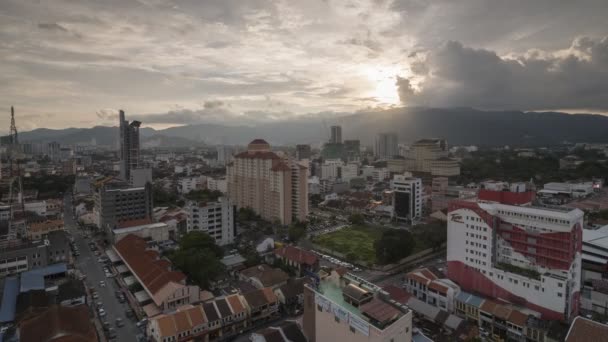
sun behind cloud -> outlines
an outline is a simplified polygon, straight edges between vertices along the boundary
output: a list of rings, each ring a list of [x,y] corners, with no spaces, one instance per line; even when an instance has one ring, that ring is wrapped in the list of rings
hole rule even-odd
[[[362,69],[362,72],[370,82],[371,88],[368,96],[376,99],[379,104],[392,105],[396,105],[400,103],[397,86],[396,84],[397,76],[403,76],[403,69],[398,66],[367,66]]]

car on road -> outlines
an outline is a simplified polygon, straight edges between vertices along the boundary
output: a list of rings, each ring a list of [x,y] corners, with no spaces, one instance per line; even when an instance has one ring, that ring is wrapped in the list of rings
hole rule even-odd
[[[124,326],[124,322],[123,322],[122,318],[116,318],[115,323],[117,327],[122,327]]]
[[[99,284],[100,287],[105,287],[106,285],[105,281],[100,281]]]
[[[109,272],[106,272],[105,274],[106,278],[113,278],[114,276],[115,275]]]
[[[98,308],[102,308],[103,307],[103,303],[101,301],[97,301],[96,304]]]
[[[109,328],[108,332],[107,333],[107,337],[110,339],[116,338],[117,336],[116,330],[113,328]]]
[[[105,317],[107,313],[106,312],[103,308],[100,308],[98,311],[99,316],[101,317]]]
[[[144,318],[140,321],[136,323],[136,326],[139,328],[145,328],[147,326],[148,320]]]
[[[106,333],[111,327],[111,326],[110,322],[106,321],[104,321],[102,323],[103,329]]]
[[[135,318],[135,315],[132,309],[128,308],[125,312],[127,318]]]
[[[139,342],[145,342],[147,341],[145,336],[143,334],[140,334],[136,335],[136,341]]]

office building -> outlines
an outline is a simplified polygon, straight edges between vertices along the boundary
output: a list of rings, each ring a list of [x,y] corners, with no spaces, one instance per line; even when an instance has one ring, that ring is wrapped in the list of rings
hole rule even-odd
[[[141,123],[140,121],[134,121],[130,122],[125,119],[125,114],[123,110],[119,110],[120,149],[120,161],[121,159],[120,176],[122,180],[131,181],[131,170],[134,169],[139,168],[140,156],[140,149],[139,130]]]
[[[380,159],[390,159],[398,154],[398,135],[395,133],[379,133],[376,139],[375,146],[375,152],[376,156]]]
[[[236,208],[227,197],[220,197],[217,201],[209,202],[188,201],[185,208],[187,215],[187,232],[196,231],[201,231],[206,233],[215,239],[218,245],[224,245],[232,243],[236,234],[236,223],[235,219],[236,213]]]
[[[529,206],[535,192],[521,192],[495,191],[483,189],[475,199],[452,201],[449,206],[447,254],[448,278],[460,285],[463,290],[473,292],[526,307],[542,314],[543,319],[567,321],[578,314],[580,297],[583,212],[577,209],[549,208]]]
[[[216,147],[217,155],[217,160],[219,165],[224,166],[228,163],[231,162],[234,154],[235,150],[232,146],[220,145]]]
[[[412,341],[412,311],[405,306],[391,299],[388,294],[377,286],[363,279],[349,273],[340,273],[333,271],[329,274],[321,270],[319,286],[304,285],[304,301],[303,326],[304,334],[310,342],[339,341],[361,342],[382,341],[401,341],[408,342]]]
[[[289,224],[295,221],[305,221],[308,213],[307,167],[295,161],[271,151],[270,146],[267,142],[261,139],[256,139],[249,144],[247,151],[235,155],[233,163],[227,166],[227,181],[229,197],[238,208],[251,208],[263,218],[272,221],[277,220],[283,224]]]
[[[300,144],[296,145],[296,159],[300,161],[306,159],[310,159],[312,155],[311,148],[311,146],[306,144]]]
[[[460,168],[459,163],[455,160],[448,158],[449,153],[446,139],[422,139],[417,141],[411,146],[410,155],[415,161],[415,165],[414,169],[408,171],[414,171],[430,173],[434,176],[443,176],[445,177],[456,176],[460,174]]]
[[[342,130],[341,126],[331,126],[331,134],[330,143],[335,144],[342,144]]]
[[[345,157],[347,161],[358,161],[360,158],[360,141],[358,140],[344,140],[344,151]]]
[[[321,166],[321,175],[320,180],[335,180],[341,178],[341,170],[344,164],[341,159],[329,159],[324,161],[324,162]]]
[[[2,277],[48,266],[49,265],[62,262],[67,263],[71,262],[71,257],[68,237],[64,231],[50,231],[43,238],[36,241],[31,241],[15,239],[0,241],[0,275]]]
[[[354,163],[349,163],[347,164],[342,166],[341,169],[341,179],[346,182],[348,182],[352,179],[359,177],[358,173],[359,169],[358,164]]]
[[[395,175],[391,183],[391,188],[393,191],[393,214],[395,219],[402,220],[413,221],[422,217],[422,182],[420,178],[414,178],[409,172],[402,175]]]
[[[95,190],[94,195],[94,212],[96,219],[97,226],[101,229],[105,229],[110,233],[120,222],[136,220],[151,220],[153,211],[152,194],[152,189],[151,182],[142,187],[131,187],[126,182],[110,177],[97,181],[94,185]]]

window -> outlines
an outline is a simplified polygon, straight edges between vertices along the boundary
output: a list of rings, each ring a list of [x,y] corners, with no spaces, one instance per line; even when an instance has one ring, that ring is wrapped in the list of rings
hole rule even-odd
[[[339,317],[335,316],[334,317],[336,322],[339,323],[340,323],[340,321]]]
[[[356,333],[356,331],[351,325],[350,330],[352,333]]]
[[[560,294],[558,291],[557,296],[561,298],[563,296],[561,292]]]

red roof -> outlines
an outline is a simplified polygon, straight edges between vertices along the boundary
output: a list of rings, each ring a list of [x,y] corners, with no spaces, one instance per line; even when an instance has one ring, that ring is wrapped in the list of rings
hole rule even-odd
[[[274,171],[278,171],[282,172],[289,171],[291,170],[289,166],[285,163],[283,162],[279,162],[272,166],[271,170]]]
[[[400,303],[405,304],[406,304],[408,300],[411,296],[408,292],[401,288],[394,285],[387,285],[383,287],[383,290],[389,293],[390,298]]]
[[[169,270],[168,267],[170,263],[162,261],[159,262],[158,253],[150,250],[146,250],[147,244],[144,239],[133,234],[129,234],[118,242],[115,246],[115,249],[143,283],[153,295],[170,282],[181,283],[187,278],[183,273]]]
[[[234,156],[234,158],[241,159],[280,159],[280,157],[275,153],[271,151],[247,151],[239,153],[238,154]]]
[[[143,219],[139,219],[122,221],[118,223],[117,228],[126,228],[133,227],[150,224],[153,223],[151,219],[147,218]]]
[[[275,252],[276,255],[290,260],[295,262],[299,264],[314,265],[318,262],[317,256],[313,253],[309,251],[296,247],[288,245],[277,250]]]
[[[400,311],[389,304],[375,297],[371,302],[365,304],[360,307],[361,312],[367,316],[372,318],[377,321],[383,323],[391,321],[398,317],[400,313]]]
[[[528,203],[532,202],[535,198],[536,193],[532,191],[524,192],[496,191],[488,190],[484,189],[480,189],[478,193],[478,199],[483,200],[501,203],[501,204],[514,205],[519,205]]]

